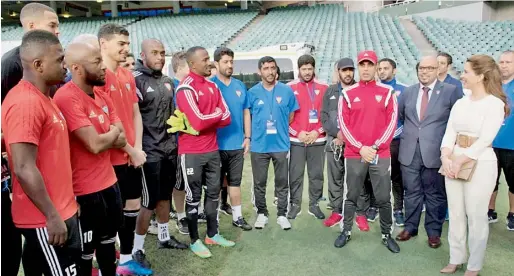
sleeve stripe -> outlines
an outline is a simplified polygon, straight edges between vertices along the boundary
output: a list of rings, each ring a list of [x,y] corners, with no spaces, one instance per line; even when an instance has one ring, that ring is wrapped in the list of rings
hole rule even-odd
[[[393,134],[393,130],[396,128],[397,124],[397,120],[395,120],[395,119],[397,115],[397,104],[396,97],[392,97],[393,99],[393,112],[391,116],[389,124],[385,132],[381,138],[376,141],[376,145],[379,146],[383,143]]]
[[[211,119],[217,117],[221,115],[221,112],[217,111],[211,114],[205,115],[204,115],[199,111],[198,107],[195,103],[192,95],[190,90],[186,89],[188,90],[183,90],[189,105],[195,114],[200,120],[204,120]]]
[[[401,127],[397,128],[394,134],[394,137],[396,137],[400,135],[403,131],[403,126],[399,126]]]
[[[290,125],[289,129],[289,133],[295,136],[297,135],[297,131],[295,131]]]
[[[231,114],[229,109],[221,93],[220,94],[220,95],[223,105],[224,106],[226,111],[223,114],[222,120],[224,120],[230,117]]]
[[[362,144],[356,141],[347,128],[344,122],[343,116],[342,115],[342,111],[343,103],[344,99],[347,99],[349,109],[351,107],[350,103],[349,103],[347,94],[343,91],[343,97],[340,97],[338,109],[339,110],[338,112],[339,122],[341,126],[341,130],[343,134],[350,143],[354,146],[358,148],[362,148]]]

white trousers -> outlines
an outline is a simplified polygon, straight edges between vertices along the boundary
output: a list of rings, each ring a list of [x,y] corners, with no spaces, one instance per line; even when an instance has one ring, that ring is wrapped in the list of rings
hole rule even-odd
[[[495,187],[497,175],[497,161],[485,161],[479,160],[472,179],[468,182],[446,178],[446,188],[449,212],[449,227],[448,240],[450,248],[450,264],[461,264],[468,263],[467,269],[471,271],[477,271],[482,269],[488,239],[489,231],[488,215],[487,214],[489,201]],[[466,238],[468,238],[469,248],[469,259],[467,260]]]

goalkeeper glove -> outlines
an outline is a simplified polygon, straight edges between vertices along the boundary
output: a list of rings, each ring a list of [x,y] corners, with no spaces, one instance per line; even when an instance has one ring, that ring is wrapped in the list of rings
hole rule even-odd
[[[194,135],[198,135],[200,133],[199,132],[193,129],[187,118],[184,113],[180,112],[179,110],[175,110],[174,115],[170,116],[170,117],[166,122],[167,124],[171,126],[171,128],[168,128],[167,132],[170,133],[176,133],[177,131],[181,131],[188,134]]]

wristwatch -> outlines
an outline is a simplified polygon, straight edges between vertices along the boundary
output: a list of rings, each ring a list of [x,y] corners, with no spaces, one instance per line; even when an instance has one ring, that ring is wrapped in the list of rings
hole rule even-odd
[[[251,141],[251,137],[244,137],[244,139],[247,139]]]

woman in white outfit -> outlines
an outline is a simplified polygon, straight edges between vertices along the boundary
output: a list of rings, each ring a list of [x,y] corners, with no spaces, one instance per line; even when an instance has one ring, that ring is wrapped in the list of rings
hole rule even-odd
[[[451,111],[446,131],[441,146],[441,156],[444,174],[446,178],[446,188],[449,211],[449,232],[448,237],[450,249],[450,260],[448,265],[442,269],[440,273],[451,274],[467,262],[466,276],[477,275],[482,268],[489,232],[489,227],[487,214],[489,198],[494,191],[497,174],[497,160],[491,144],[509,111],[506,102],[506,98],[502,89],[499,68],[492,57],[484,55],[475,55],[467,60],[461,79],[465,88],[471,90],[471,94],[457,101]],[[474,173],[469,181],[460,180],[456,176],[463,164],[472,160],[478,160]],[[467,258],[466,238],[469,244],[469,258]]]

